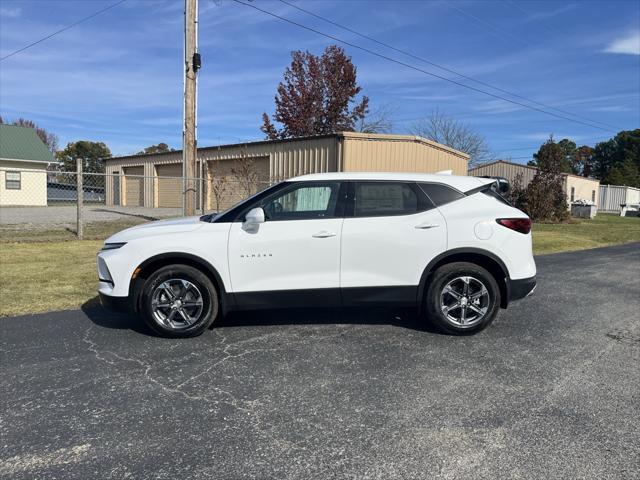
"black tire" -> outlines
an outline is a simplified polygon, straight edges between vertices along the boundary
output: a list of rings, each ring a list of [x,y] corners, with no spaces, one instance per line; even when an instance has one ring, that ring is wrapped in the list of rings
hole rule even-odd
[[[177,338],[195,337],[203,333],[214,321],[218,315],[219,309],[219,297],[216,289],[209,278],[202,271],[187,265],[175,264],[162,267],[150,275],[143,286],[141,294],[140,311],[145,322],[153,331],[164,337]],[[179,300],[185,303],[183,307],[178,309],[174,307],[154,308],[154,294],[158,303],[166,302],[175,304]],[[192,323],[188,323],[179,313],[181,309],[190,320],[193,313]],[[185,281],[192,286],[187,289],[182,290],[179,281],[184,285]],[[167,321],[173,309],[176,319]],[[183,325],[171,327],[166,324],[183,323]],[[194,306],[186,307],[190,301]],[[158,288],[164,284],[165,288]]]
[[[496,317],[500,307],[501,299],[499,286],[492,274],[482,267],[473,263],[461,262],[457,262],[444,265],[435,271],[425,296],[425,310],[428,320],[442,330],[450,334],[461,335],[473,334],[486,328]],[[462,309],[466,318],[468,312],[479,317],[474,321],[465,326],[462,322],[457,323],[443,311],[443,299],[450,307],[451,317],[462,317]],[[458,284],[463,285],[468,284],[467,293],[462,295],[466,300],[453,295],[460,295],[460,291],[456,289]],[[464,277],[471,277],[469,281],[457,280]],[[485,287],[487,295],[483,294],[480,285]],[[483,310],[484,314],[480,316],[476,310]],[[443,293],[448,285],[447,292],[443,298]]]

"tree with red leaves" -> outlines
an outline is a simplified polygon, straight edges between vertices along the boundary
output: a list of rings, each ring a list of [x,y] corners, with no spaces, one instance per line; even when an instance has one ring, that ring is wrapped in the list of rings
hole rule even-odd
[[[339,131],[354,131],[357,122],[367,115],[369,99],[366,95],[354,106],[355,98],[362,90],[356,79],[356,68],[343,49],[331,44],[319,57],[308,52],[292,51],[292,63],[285,71],[283,81],[279,84],[275,98],[276,110],[272,120],[281,124],[282,128],[277,128],[266,113],[262,114],[263,123],[261,129],[269,139],[280,139],[333,133]]]

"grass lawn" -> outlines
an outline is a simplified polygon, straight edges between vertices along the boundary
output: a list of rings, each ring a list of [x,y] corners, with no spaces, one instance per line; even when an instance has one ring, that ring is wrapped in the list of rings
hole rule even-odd
[[[634,217],[622,217],[611,214],[599,214],[592,220],[575,220],[575,223],[559,224],[533,224],[533,236],[534,254],[543,254],[586,249],[631,242],[640,240],[640,218]]]
[[[102,244],[102,240],[66,241],[49,241],[48,232],[41,232],[42,237],[32,230],[27,236],[29,241],[25,243],[0,243],[0,316],[6,316],[76,308],[96,296],[97,280],[95,268],[95,257]],[[535,224],[533,229],[534,253],[539,254],[591,248],[640,240],[640,218],[622,218],[617,216],[600,214],[593,220],[583,220],[568,224]],[[103,238],[112,232],[129,225],[110,225],[109,229],[89,233]]]
[[[76,239],[76,232],[75,227],[67,227],[63,225],[56,225],[40,228],[25,228],[18,225],[5,225],[0,227],[0,244],[10,242],[46,242],[67,241]],[[103,240],[115,233],[138,224],[147,222],[143,219],[137,218],[99,222],[86,223],[84,226],[84,239],[89,240]]]
[[[61,242],[17,243],[0,243],[0,316],[15,315],[76,308],[96,295],[97,281],[95,264],[96,254],[101,247],[103,241],[65,241]]]

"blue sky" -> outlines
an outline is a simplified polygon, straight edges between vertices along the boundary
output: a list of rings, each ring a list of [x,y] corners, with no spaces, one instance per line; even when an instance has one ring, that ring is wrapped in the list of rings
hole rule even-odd
[[[408,133],[413,122],[437,109],[468,124],[486,137],[496,155],[524,162],[550,133],[590,145],[611,137],[617,130],[640,128],[640,1],[444,1],[290,0],[297,5],[392,45],[479,80],[596,121],[614,125],[603,130],[559,119],[470,91],[346,46],[358,70],[358,78],[374,109],[384,105],[393,112],[394,133]],[[19,116],[31,119],[59,136],[61,145],[77,140],[105,141],[115,154],[129,154],[162,140],[177,148],[181,147],[183,0],[129,0],[99,16],[0,63],[0,113],[7,121]],[[261,112],[273,112],[275,91],[293,49],[305,49],[318,54],[332,41],[228,0],[200,0],[200,49],[204,63],[199,78],[199,145],[204,146],[263,138],[259,130]],[[116,0],[2,0],[0,7],[0,57],[112,3]],[[255,0],[255,5],[327,33],[447,77],[454,76],[353,35],[273,0]]]

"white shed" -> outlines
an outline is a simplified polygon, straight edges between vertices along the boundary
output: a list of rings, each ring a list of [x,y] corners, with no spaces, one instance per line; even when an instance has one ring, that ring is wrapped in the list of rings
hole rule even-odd
[[[622,209],[621,204],[640,204],[640,189],[626,186],[608,185],[600,185],[600,191],[598,205],[598,210],[604,212],[619,213]]]

